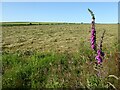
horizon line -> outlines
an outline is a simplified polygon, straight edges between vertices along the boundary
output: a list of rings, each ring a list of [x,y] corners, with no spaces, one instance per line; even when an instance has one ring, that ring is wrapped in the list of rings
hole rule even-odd
[[[52,23],[92,23],[90,22],[66,22],[62,21],[64,22],[60,21],[0,21],[1,22],[10,22],[8,23],[13,22],[25,22],[23,23],[28,22],[40,22],[38,23],[42,22],[43,24],[43,22],[47,23],[45,22]],[[115,24],[120,22],[95,22],[98,23],[103,23],[108,24],[106,23],[111,24]]]

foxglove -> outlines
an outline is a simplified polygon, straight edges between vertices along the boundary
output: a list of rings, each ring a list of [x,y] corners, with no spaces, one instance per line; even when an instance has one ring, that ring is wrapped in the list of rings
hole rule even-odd
[[[98,64],[101,64],[103,60],[104,56],[104,52],[102,52],[102,44],[105,31],[104,31],[102,36],[101,37],[100,44],[99,45],[99,49],[97,51],[96,42],[96,36],[95,23],[95,17],[93,13],[89,8],[88,10],[90,13],[92,17],[91,28],[91,48],[96,51],[97,55],[95,58],[96,59]]]
[[[93,13],[89,8],[88,10],[90,13],[92,17],[91,28],[91,48],[96,51],[96,36],[95,23],[95,18]]]
[[[99,49],[97,51],[97,56],[94,58],[96,59],[98,64],[101,64],[103,60],[105,54],[104,53],[102,50],[102,46],[103,38],[105,33],[105,29],[103,33],[104,34],[102,34],[99,46]]]

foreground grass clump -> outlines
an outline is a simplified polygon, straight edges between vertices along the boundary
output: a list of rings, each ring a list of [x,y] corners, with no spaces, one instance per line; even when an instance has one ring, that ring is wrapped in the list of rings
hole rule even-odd
[[[21,52],[11,53],[3,52],[3,58],[2,56],[3,62],[3,75],[2,79],[3,83],[3,88],[64,88],[62,87],[67,88],[89,88],[87,89],[94,88],[106,88],[111,87],[108,83],[108,82],[112,84],[116,87],[118,87],[118,85],[117,80],[111,80],[108,76],[113,74],[117,76],[117,58],[115,53],[111,54],[113,55],[108,55],[106,61],[103,61],[103,67],[100,73],[100,75],[98,78],[98,73],[96,69],[93,68],[95,67],[94,60],[94,52],[92,55],[92,51],[90,49],[86,48],[82,48],[79,50],[80,51],[75,53],[69,52],[67,51],[63,53],[51,52],[43,52],[43,53],[31,51]],[[111,65],[114,65],[114,67],[110,68]],[[82,46],[85,47],[87,46]]]

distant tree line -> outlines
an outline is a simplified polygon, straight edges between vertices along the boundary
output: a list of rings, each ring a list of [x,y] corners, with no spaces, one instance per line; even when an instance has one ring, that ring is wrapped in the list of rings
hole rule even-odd
[[[29,22],[31,23],[12,23],[14,24],[10,23],[3,23],[0,25],[5,26],[23,26],[36,25],[66,25],[77,24],[77,25],[81,23],[35,23]]]
[[[0,24],[0,26],[23,26],[36,25],[74,25],[87,24],[91,24],[89,23],[82,23],[84,22],[78,23],[46,23],[32,22],[27,22],[23,23],[19,22],[14,22],[16,23],[4,23]],[[95,23],[98,24],[103,24],[101,23]],[[119,22],[115,24],[120,24]]]

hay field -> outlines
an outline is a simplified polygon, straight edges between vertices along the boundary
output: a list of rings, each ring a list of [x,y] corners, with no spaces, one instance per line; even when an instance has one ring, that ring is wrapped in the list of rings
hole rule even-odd
[[[116,24],[97,24],[96,27],[97,43],[99,43],[100,38],[103,31],[104,30],[106,30],[105,36],[103,42],[103,50],[105,53],[105,57],[101,66],[103,67],[97,67],[96,69],[95,61],[96,63],[95,57],[96,55],[90,47],[90,34],[91,36],[90,28],[90,24],[62,24],[60,25],[39,25],[11,26],[3,26],[2,29],[2,36],[3,34],[2,43],[2,48],[3,52],[2,56],[3,68],[3,72],[2,70],[3,75],[2,80],[3,78],[3,85],[2,83],[3,88],[85,88],[89,89],[102,88],[113,88],[111,89],[119,88],[118,81],[118,80],[114,78],[114,75],[119,78],[118,73],[118,55],[117,51],[118,33],[118,25]]]

